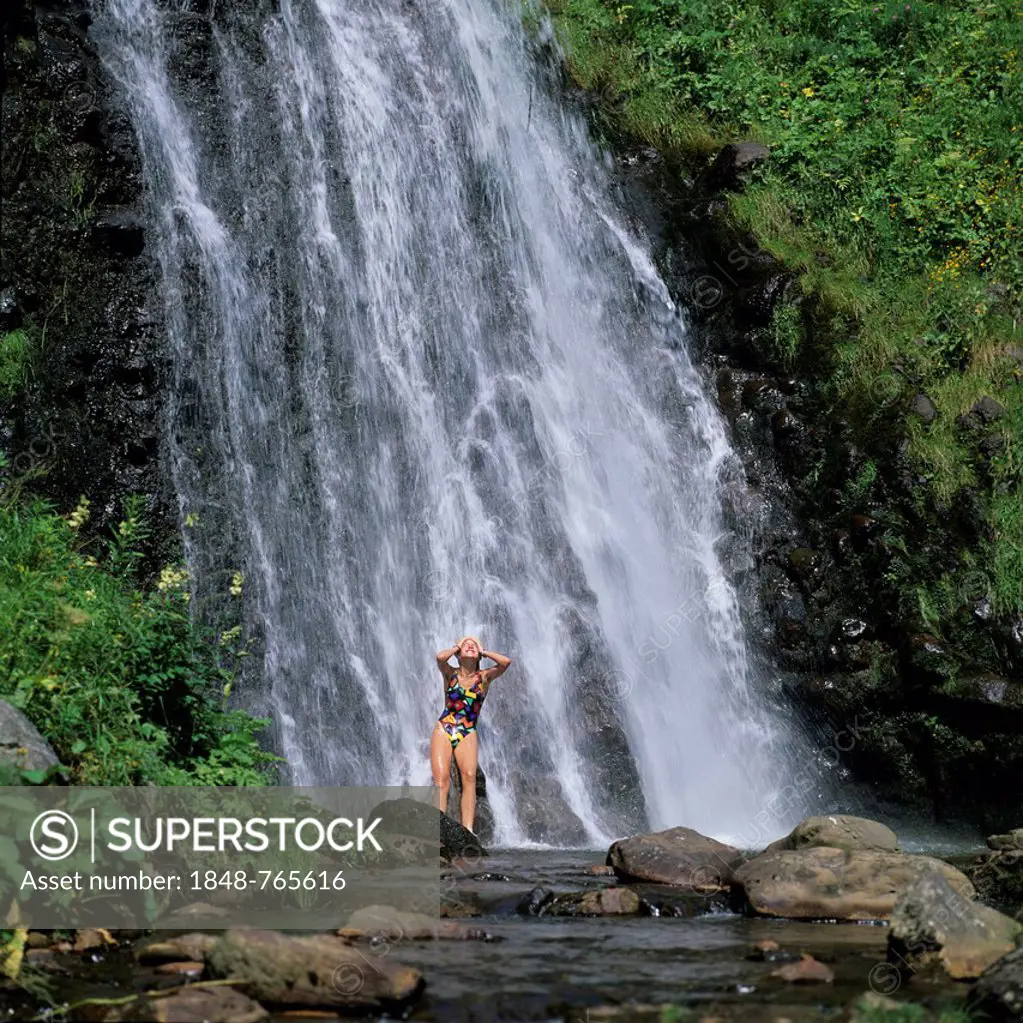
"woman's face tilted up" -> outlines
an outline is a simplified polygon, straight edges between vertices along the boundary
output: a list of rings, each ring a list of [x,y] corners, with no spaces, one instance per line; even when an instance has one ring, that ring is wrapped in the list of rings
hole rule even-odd
[[[458,657],[470,660],[479,659],[480,649],[478,642],[472,637],[467,637],[460,642]]]

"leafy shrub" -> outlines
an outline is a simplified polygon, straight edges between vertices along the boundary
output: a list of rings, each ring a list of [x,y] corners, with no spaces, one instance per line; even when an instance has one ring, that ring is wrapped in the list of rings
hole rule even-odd
[[[197,628],[190,615],[186,572],[166,568],[156,588],[146,593],[136,583],[135,570],[146,534],[138,500],[130,500],[115,537],[92,548],[78,537],[88,512],[87,501],[65,519],[42,501],[9,497],[0,501],[0,696],[24,711],[46,737],[77,784],[265,784],[277,759],[260,748],[257,737],[267,722],[226,706],[232,678],[232,655],[239,651]]]

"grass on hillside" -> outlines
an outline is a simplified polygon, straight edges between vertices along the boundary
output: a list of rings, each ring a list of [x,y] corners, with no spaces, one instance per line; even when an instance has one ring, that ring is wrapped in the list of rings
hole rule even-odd
[[[1003,611],[1023,610],[1023,313],[1023,200],[1020,188],[1023,165],[1023,8],[1011,0],[892,3],[849,0],[735,0],[713,5],[681,0],[549,0],[576,78],[601,95],[607,123],[693,165],[729,141],[754,138],[770,146],[772,158],[743,194],[730,196],[732,217],[797,274],[801,294],[812,297],[793,322],[774,325],[780,363],[823,366],[828,397],[858,428],[868,444],[893,399],[925,393],[939,412],[932,424],[907,414],[904,421],[910,451],[931,487],[923,499],[950,503],[964,487],[981,486],[996,539],[987,561],[993,596]],[[995,398],[1007,412],[990,430],[1001,435],[1002,451],[980,458],[975,437],[966,436],[955,421],[985,395]]]

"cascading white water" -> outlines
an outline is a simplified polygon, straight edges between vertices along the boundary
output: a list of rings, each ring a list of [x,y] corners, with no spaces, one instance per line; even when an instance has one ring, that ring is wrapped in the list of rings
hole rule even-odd
[[[428,738],[443,699],[433,654],[468,632],[513,657],[515,666],[492,688],[481,722],[481,759],[502,842],[601,843],[632,828],[684,824],[715,835],[738,834],[763,810],[784,765],[782,730],[756,695],[734,592],[715,549],[726,532],[720,505],[721,476],[736,471],[725,430],[688,358],[684,325],[641,242],[612,207],[600,155],[542,75],[517,9],[498,0],[283,0],[277,4],[219,3],[211,15],[163,0],[104,0],[93,29],[101,54],[121,85],[141,143],[164,279],[172,366],[166,435],[182,509],[190,565],[208,591],[237,567],[244,569],[248,615],[260,624],[263,696],[296,783],[428,783]]]

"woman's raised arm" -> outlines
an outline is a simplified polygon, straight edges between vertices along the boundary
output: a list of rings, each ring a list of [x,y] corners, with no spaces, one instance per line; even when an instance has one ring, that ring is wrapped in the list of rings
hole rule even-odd
[[[495,666],[484,670],[482,673],[487,683],[491,682],[503,674],[512,663],[511,659],[500,653],[485,650],[480,652],[480,658],[487,658],[496,662]]]
[[[454,670],[449,663],[451,657],[456,655],[460,648],[460,643],[448,649],[438,652],[436,656],[437,666],[446,680]]]

